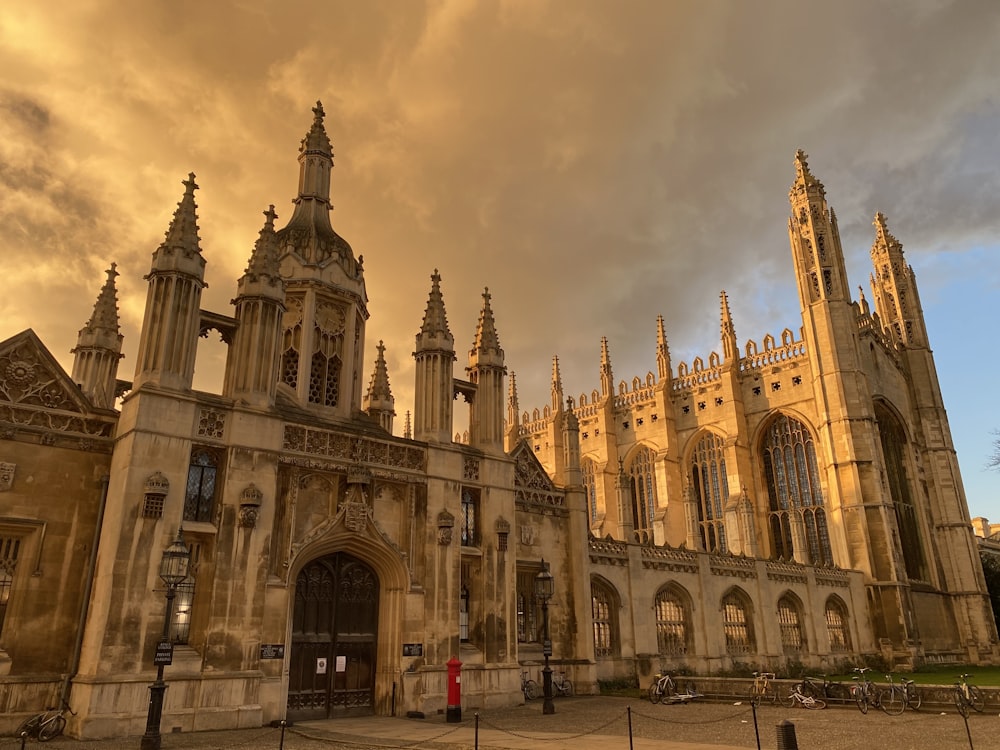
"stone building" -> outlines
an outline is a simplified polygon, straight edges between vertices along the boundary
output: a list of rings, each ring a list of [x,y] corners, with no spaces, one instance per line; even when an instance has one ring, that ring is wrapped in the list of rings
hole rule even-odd
[[[850,297],[835,217],[799,152],[789,225],[802,309],[802,327],[739,346],[725,294],[721,305],[722,354],[672,366],[662,319],[657,325],[656,373],[615,384],[608,342],[602,341],[599,387],[576,400],[566,398],[554,359],[551,404],[520,415],[514,376],[509,378],[487,290],[462,378],[438,272],[432,274],[426,310],[416,336],[413,416],[400,431],[381,341],[372,368],[365,353],[368,298],[361,259],[329,223],[332,152],[320,104],[299,151],[299,182],[293,215],[280,230],[270,207],[228,313],[201,310],[207,263],[199,242],[193,174],[150,266],[146,309],[131,383],[116,378],[121,351],[113,264],[79,340],[68,376],[30,329],[0,342],[0,731],[65,697],[77,712],[67,731],[88,738],[142,734],[166,608],[158,568],[163,551],[181,533],[192,560],[166,625],[172,651],[162,731],[255,726],[274,720],[445,709],[448,660],[461,660],[463,705],[485,708],[519,702],[521,672],[536,673],[543,658],[543,616],[532,586],[545,564],[557,582],[548,610],[554,666],[588,693],[604,678],[640,678],[661,666],[716,672],[742,665],[831,665],[877,653],[899,661],[995,661],[996,635],[912,272],[880,215],[872,254],[875,309]],[[192,390],[198,336],[218,331],[229,348],[222,394]],[[455,440],[452,413],[458,395],[469,405],[469,437]]]

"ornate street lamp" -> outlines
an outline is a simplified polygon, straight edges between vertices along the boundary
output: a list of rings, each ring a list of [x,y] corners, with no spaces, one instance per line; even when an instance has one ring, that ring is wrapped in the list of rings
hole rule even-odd
[[[554,593],[554,580],[547,563],[542,558],[541,563],[541,570],[536,576],[534,582],[534,591],[536,599],[541,602],[543,615],[543,652],[545,663],[543,670],[543,714],[551,714],[555,712],[552,689],[552,672],[549,661],[552,654],[552,646],[549,633],[548,604]]]
[[[160,750],[161,744],[160,728],[164,696],[166,685],[163,678],[165,664],[170,664],[172,660],[172,644],[169,638],[173,604],[178,586],[187,579],[191,553],[184,543],[180,527],[176,539],[162,554],[158,573],[165,586],[166,609],[161,639],[157,646],[154,661],[157,667],[157,675],[155,681],[149,686],[150,693],[146,731],[141,739],[140,750]]]

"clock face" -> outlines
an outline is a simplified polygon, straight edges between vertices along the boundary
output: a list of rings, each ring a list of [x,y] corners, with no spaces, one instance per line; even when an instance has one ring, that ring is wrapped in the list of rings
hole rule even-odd
[[[335,332],[343,330],[345,321],[344,313],[341,309],[329,304],[322,303],[318,308],[316,314],[317,323],[324,331]]]

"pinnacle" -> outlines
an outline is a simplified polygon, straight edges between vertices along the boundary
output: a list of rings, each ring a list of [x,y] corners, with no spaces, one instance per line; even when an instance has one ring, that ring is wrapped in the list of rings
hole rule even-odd
[[[441,277],[436,268],[431,276],[432,284],[420,333],[427,336],[443,335],[449,342],[453,341],[448,325],[443,298],[440,288]]]
[[[493,313],[490,304],[491,296],[487,286],[483,294],[483,305],[480,315],[473,347],[473,352],[493,351],[497,352],[501,351],[500,343],[496,329]]]
[[[324,123],[325,113],[321,101],[317,101],[316,105],[312,110],[314,115],[314,119],[310,129],[306,135],[302,140],[300,147],[300,153],[313,152],[320,152],[333,157],[331,143],[325,129]]]
[[[102,329],[118,333],[120,329],[119,324],[117,293],[114,279],[119,275],[116,269],[116,264],[112,263],[107,272],[107,278],[95,304],[94,310],[86,328],[91,329]]]
[[[200,238],[198,234],[197,213],[197,208],[194,197],[194,191],[199,187],[195,182],[195,175],[192,171],[183,183],[186,191],[178,205],[160,248],[174,248],[200,254]]]
[[[805,192],[808,188],[819,192],[819,197],[825,197],[825,190],[823,185],[810,171],[807,160],[808,156],[802,149],[798,149],[795,154],[794,162],[796,170],[796,175],[794,184],[790,192],[790,197],[798,193]]]
[[[274,221],[277,217],[272,203],[264,213],[265,223],[260,232],[252,253],[245,273],[251,277],[267,276],[278,279],[279,273],[279,250],[274,229]]]
[[[383,341],[381,339],[376,347],[378,353],[370,383],[367,396],[368,401],[379,400],[391,401],[393,399],[390,386],[386,362],[384,354],[385,348]]]

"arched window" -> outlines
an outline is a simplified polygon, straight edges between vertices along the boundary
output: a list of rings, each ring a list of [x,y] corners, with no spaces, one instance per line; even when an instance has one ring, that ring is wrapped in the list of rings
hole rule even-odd
[[[835,597],[831,597],[827,602],[825,610],[825,616],[831,652],[851,652],[851,644],[846,606]]]
[[[825,510],[812,436],[803,423],[781,414],[772,422],[763,435],[761,449],[763,472],[769,499],[769,524],[773,558],[790,559],[794,557],[796,539],[801,539],[804,562],[820,565],[832,565],[833,561]]]
[[[677,591],[668,586],[657,593],[655,601],[655,608],[658,648],[659,654],[667,656],[683,656],[688,652],[689,630],[689,612],[684,600]]]
[[[879,429],[880,439],[890,493],[893,503],[907,577],[913,580],[927,581],[927,571],[916,508],[914,504],[904,458],[906,442],[905,434],[898,421],[890,411],[880,404],[876,402],[875,413]]]
[[[21,538],[14,536],[0,536],[0,634],[2,632],[13,587],[14,575],[21,547]]]
[[[801,608],[798,601],[792,595],[785,595],[778,601],[777,614],[783,650],[785,654],[800,654],[804,649],[804,639],[801,621]]]
[[[207,449],[196,449],[192,455],[187,482],[183,515],[183,520],[194,522],[213,522],[219,462],[215,453]]]
[[[725,596],[722,601],[723,625],[726,643],[726,652],[731,655],[744,655],[753,653],[756,649],[749,602],[742,594],[734,590]]]
[[[591,523],[595,522],[598,516],[596,483],[595,470],[595,462],[591,459],[583,459],[581,462],[582,479],[588,504],[589,516]]]
[[[690,467],[691,477],[691,486],[698,503],[698,521],[702,544],[705,550],[723,553],[728,551],[725,532],[724,511],[728,498],[728,486],[724,453],[724,441],[715,434],[707,434],[698,441],[693,450]]]
[[[594,578],[591,583],[593,632],[595,656],[600,657],[609,657],[617,655],[619,647],[619,639],[617,617],[617,598],[614,591],[606,584]]]
[[[633,524],[637,538],[641,541],[652,540],[652,526],[656,505],[656,488],[654,468],[654,454],[652,450],[646,447],[640,447],[633,456],[629,464],[627,471],[631,481],[632,493],[632,508]]]

